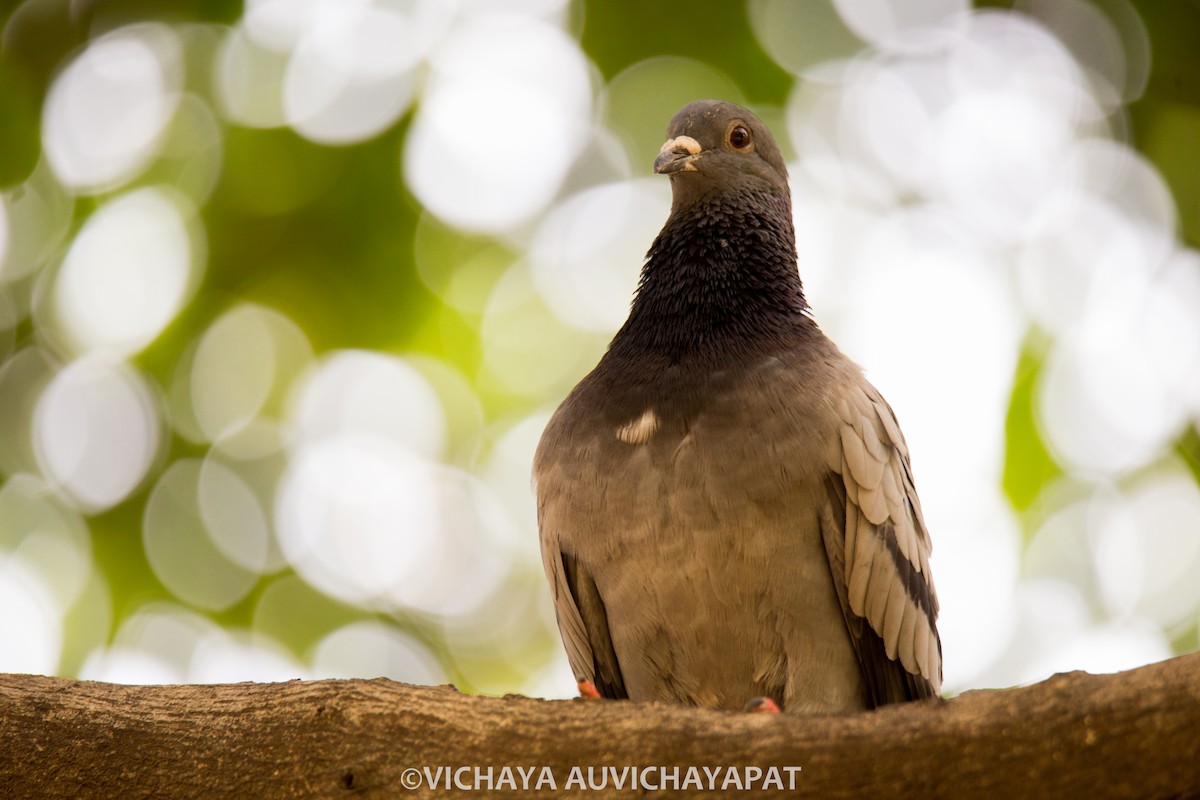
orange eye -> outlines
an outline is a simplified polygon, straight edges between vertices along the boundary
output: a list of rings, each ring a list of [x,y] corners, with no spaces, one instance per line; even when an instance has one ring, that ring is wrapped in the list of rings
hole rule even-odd
[[[737,125],[730,130],[728,136],[728,140],[731,146],[737,149],[746,149],[751,143],[751,135],[749,130],[743,125]]]

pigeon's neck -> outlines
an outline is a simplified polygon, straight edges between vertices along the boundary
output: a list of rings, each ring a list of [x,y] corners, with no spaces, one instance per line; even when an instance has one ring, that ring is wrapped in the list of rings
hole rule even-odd
[[[816,328],[806,313],[807,305],[798,273],[794,227],[788,198],[772,193],[739,193],[736,198],[716,198],[688,208],[676,207],[648,253],[629,318],[612,342],[611,351],[633,354],[652,352],[676,362],[688,356],[732,355],[767,343],[789,341],[794,333]]]

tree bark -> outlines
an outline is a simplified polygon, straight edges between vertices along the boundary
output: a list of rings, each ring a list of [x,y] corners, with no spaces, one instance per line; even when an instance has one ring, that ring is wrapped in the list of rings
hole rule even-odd
[[[383,679],[195,686],[124,686],[27,675],[0,675],[0,795],[7,797],[403,797],[503,796],[522,797],[678,796],[727,797],[752,788],[757,796],[843,798],[1200,798],[1200,658],[1200,652],[1115,675],[1064,674],[1025,688],[969,692],[949,701],[924,701],[841,717],[732,713],[657,704],[585,700],[565,701],[467,696],[447,687],[408,686]],[[587,788],[607,778],[604,790]]]

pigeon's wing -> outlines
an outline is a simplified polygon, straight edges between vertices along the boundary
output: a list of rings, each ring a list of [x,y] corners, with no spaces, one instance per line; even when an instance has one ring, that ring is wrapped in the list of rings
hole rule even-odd
[[[872,706],[938,695],[941,683],[941,643],[936,627],[938,605],[928,561],[931,547],[911,473],[907,448],[891,407],[873,387],[861,380],[841,399],[838,434],[830,448],[826,507],[822,516],[823,539],[843,613],[859,659]]]
[[[615,699],[628,698],[611,639],[605,607],[590,573],[576,558],[563,551],[557,538],[543,528],[541,542],[544,566],[551,585],[557,620],[570,664],[577,679],[591,681],[603,697]]]

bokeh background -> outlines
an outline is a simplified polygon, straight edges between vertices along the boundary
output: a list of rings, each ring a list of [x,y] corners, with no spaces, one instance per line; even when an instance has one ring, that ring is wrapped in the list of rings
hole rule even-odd
[[[1198,648],[1200,617],[1200,158],[1200,3],[1144,0],[1036,0],[972,5],[964,0],[761,0],[675,4],[620,0],[25,0],[0,12],[0,669],[126,682],[200,682],[381,675],[479,692],[566,696],[574,692],[541,571],[529,474],[532,451],[551,410],[596,360],[625,315],[644,252],[668,213],[669,185],[649,170],[671,114],[687,100],[714,96],[750,105],[772,126],[790,160],[801,269],[818,320],[891,400],[906,431],[933,540],[948,690],[1009,685],[1068,669],[1117,670]]]

